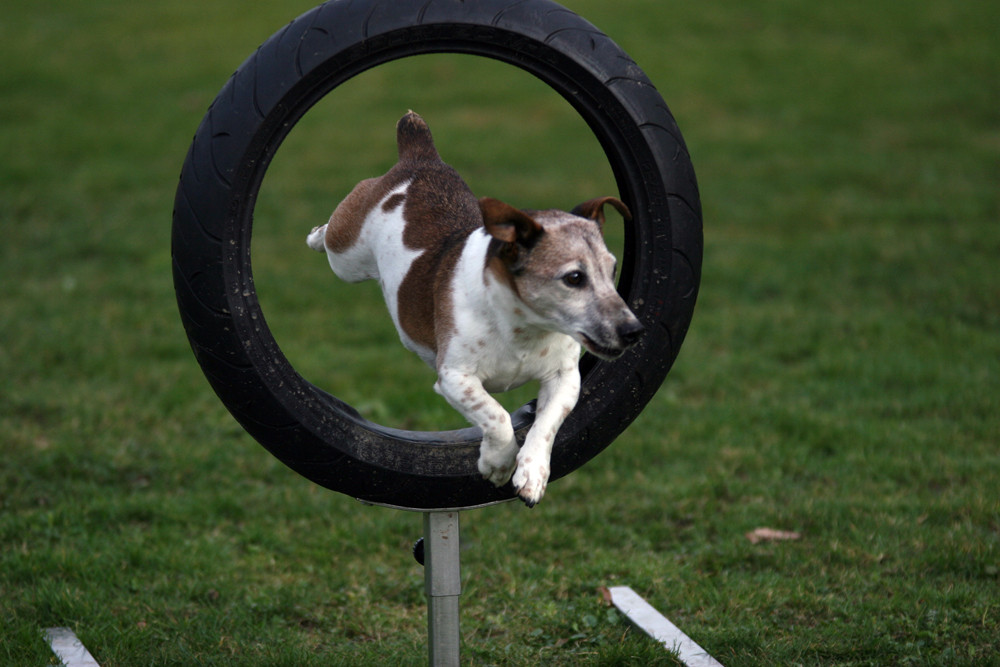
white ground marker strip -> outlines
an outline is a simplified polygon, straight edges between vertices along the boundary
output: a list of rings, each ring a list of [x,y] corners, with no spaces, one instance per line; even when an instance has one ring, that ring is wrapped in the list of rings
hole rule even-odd
[[[98,663],[71,630],[64,628],[50,628],[46,630],[46,637],[53,651],[66,667],[99,667]]]
[[[702,648],[643,599],[628,586],[608,587],[612,604],[617,608],[634,624],[655,640],[659,642],[669,649],[676,652],[680,660],[689,667],[723,667],[720,663],[713,658]]]

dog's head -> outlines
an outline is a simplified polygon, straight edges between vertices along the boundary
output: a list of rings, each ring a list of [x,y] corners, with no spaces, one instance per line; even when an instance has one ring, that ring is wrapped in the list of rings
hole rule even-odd
[[[628,220],[631,216],[624,203],[612,196],[585,201],[569,213],[557,210],[521,211],[495,199],[485,198],[479,201],[486,230],[493,238],[487,268],[512,289],[529,310],[533,320],[545,327],[571,336],[592,353],[604,359],[615,359],[637,341],[644,328],[615,290],[616,261],[603,241],[604,206],[610,204]]]

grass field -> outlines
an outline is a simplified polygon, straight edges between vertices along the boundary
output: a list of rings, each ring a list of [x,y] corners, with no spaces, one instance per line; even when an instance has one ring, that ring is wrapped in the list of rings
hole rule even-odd
[[[644,414],[596,460],[556,484],[533,511],[513,503],[463,514],[463,659],[468,665],[671,665],[674,659],[601,604],[600,585],[630,585],[728,667],[743,665],[1000,665],[1000,194],[1000,5],[993,1],[699,2],[566,0],[624,47],[657,85],[680,123],[695,162],[705,211],[705,275],[693,325],[672,373]],[[64,0],[55,4],[5,3],[0,28],[0,579],[0,665],[52,665],[42,628],[69,625],[102,665],[413,665],[425,663],[424,576],[407,551],[422,529],[419,515],[361,505],[298,478],[248,437],[215,398],[191,354],[177,315],[170,273],[170,216],[180,166],[197,124],[228,76],[257,45],[312,3],[175,0],[169,3]],[[565,102],[515,69],[466,57],[434,56],[381,67],[344,86],[296,127],[269,170],[257,209],[253,253],[262,304],[281,347],[305,376],[384,424],[447,429],[462,422],[431,390],[433,375],[400,347],[372,286],[341,286],[302,240],[357,180],[379,173],[393,161],[392,124],[408,107],[420,111],[434,128],[441,151],[475,189],[522,206],[568,206],[613,188],[602,153]],[[751,543],[744,535],[760,526],[799,533],[797,541]]]

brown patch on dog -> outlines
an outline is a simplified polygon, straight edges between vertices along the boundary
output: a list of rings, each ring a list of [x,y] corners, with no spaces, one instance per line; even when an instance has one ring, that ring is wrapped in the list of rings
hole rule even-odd
[[[403,165],[423,159],[439,160],[429,129],[421,117],[411,111],[397,123],[397,139],[400,161],[383,176],[364,180],[358,183],[337,207],[331,216],[326,229],[325,246],[334,253],[344,252],[356,243],[368,213],[390,192],[412,177],[413,164]],[[400,205],[405,195],[393,195],[383,205],[383,210],[387,212]]]
[[[327,225],[325,235],[325,246],[331,251],[337,253],[344,252],[356,243],[362,229],[365,216],[394,186],[383,177],[363,180],[341,201],[331,216]]]
[[[495,281],[505,286],[517,295],[517,289],[514,277],[507,266],[501,258],[491,252],[487,252],[483,279],[485,284],[488,276],[492,276]],[[491,240],[491,247],[495,242]]]
[[[484,228],[492,237],[486,256],[485,270],[501,284],[505,285],[517,295],[516,277],[522,270],[528,254],[544,235],[544,230],[528,212],[521,211],[499,200],[491,198],[480,198],[479,205],[482,213]]]
[[[406,195],[398,193],[386,199],[382,206],[383,212],[388,213],[402,204],[405,201]]]
[[[419,116],[411,112],[402,119],[397,127],[400,161],[387,176],[395,171],[407,174],[412,180],[409,186],[403,212],[406,223],[403,233],[403,243],[407,248],[423,251],[410,267],[399,288],[398,297],[398,312],[400,325],[411,339],[435,352],[454,332],[451,279],[468,235],[482,226],[482,217],[476,198],[458,173],[442,161],[434,146],[430,130]]]

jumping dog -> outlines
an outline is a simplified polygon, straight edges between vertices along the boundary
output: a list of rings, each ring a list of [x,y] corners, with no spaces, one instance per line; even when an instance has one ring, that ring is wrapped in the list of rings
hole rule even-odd
[[[385,175],[360,182],[335,210],[327,223],[313,229],[306,241],[310,248],[325,253],[336,276],[351,283],[376,278],[403,344],[438,372],[434,390],[483,433],[477,470],[497,487],[511,480],[516,493],[531,508],[543,497],[549,477],[551,452],[556,433],[577,402],[581,383],[578,367],[581,347],[607,361],[618,357],[638,339],[644,328],[614,288],[616,261],[603,242],[604,205],[612,205],[626,220],[631,218],[627,206],[612,196],[585,201],[569,213],[557,210],[519,210],[494,198],[477,199],[457,172],[441,160],[426,122],[412,110],[397,123],[398,162]],[[505,391],[536,379],[540,381],[535,420],[519,450],[509,415],[489,393]]]

